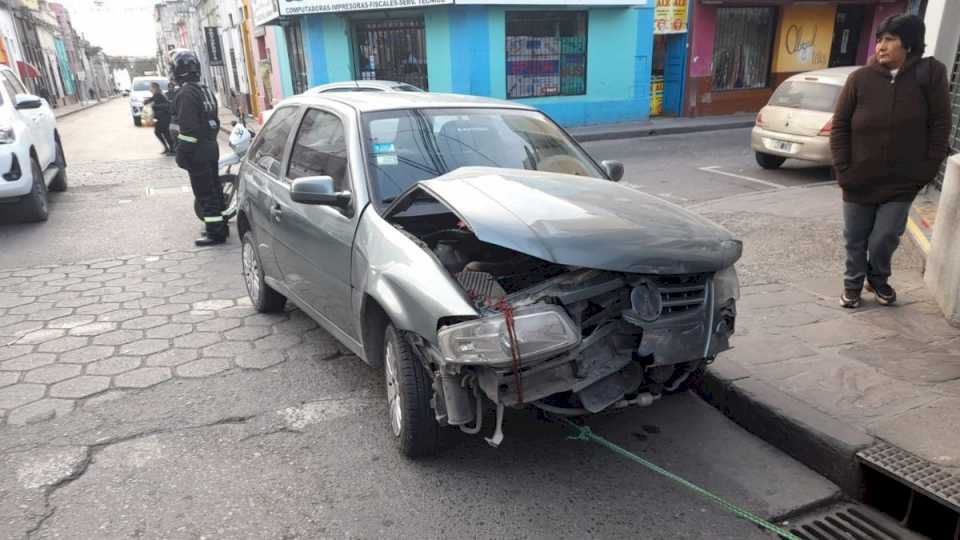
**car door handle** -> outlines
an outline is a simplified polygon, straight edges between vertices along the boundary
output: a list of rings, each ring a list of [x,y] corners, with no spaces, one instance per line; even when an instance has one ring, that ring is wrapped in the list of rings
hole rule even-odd
[[[270,208],[270,212],[271,216],[275,222],[279,223],[281,221],[282,213],[282,208],[279,204],[275,204]]]

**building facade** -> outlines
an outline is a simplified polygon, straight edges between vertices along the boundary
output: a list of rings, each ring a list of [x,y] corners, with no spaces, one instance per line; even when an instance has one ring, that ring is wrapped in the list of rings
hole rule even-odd
[[[414,3],[425,7],[363,10],[364,2],[339,1],[319,3],[279,0],[279,12],[285,21],[288,63],[291,67],[291,85],[298,87],[296,60],[302,54],[307,86],[354,79],[382,79],[402,81],[433,92],[451,92],[513,100],[541,108],[563,125],[571,126],[644,120],[650,116],[654,15],[653,0],[617,0],[570,3],[528,0],[463,0],[421,0]]]
[[[757,111],[765,104],[778,84],[795,73],[824,68],[865,64],[873,52],[874,34],[882,21],[892,15],[925,8],[922,2],[903,0],[857,0],[810,2],[795,0],[697,0],[691,3],[691,25],[692,31],[683,114],[690,116],[715,115]]]

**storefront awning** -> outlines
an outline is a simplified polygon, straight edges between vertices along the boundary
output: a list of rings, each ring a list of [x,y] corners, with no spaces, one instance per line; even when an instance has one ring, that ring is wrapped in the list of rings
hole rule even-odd
[[[36,67],[29,63],[21,61],[17,61],[17,64],[21,79],[32,78],[40,78],[40,71]]]

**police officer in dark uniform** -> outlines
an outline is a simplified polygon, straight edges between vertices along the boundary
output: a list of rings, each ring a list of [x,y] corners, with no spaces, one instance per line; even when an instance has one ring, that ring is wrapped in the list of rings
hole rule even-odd
[[[200,83],[200,62],[192,51],[179,51],[173,56],[172,69],[175,80],[180,86],[174,99],[173,105],[179,126],[176,154],[177,165],[188,172],[193,192],[201,210],[204,227],[203,235],[194,242],[198,246],[209,246],[225,242],[228,234],[227,222],[224,214],[223,194],[218,179],[219,148],[216,140],[220,127],[217,98],[208,88]]]

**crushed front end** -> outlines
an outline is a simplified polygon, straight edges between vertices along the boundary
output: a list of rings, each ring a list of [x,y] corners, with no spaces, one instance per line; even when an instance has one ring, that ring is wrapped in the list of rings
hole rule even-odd
[[[495,265],[472,263],[455,275],[481,314],[480,318],[442,327],[438,333],[439,353],[435,359],[437,418],[470,431],[479,429],[481,394],[501,408],[531,405],[555,414],[582,415],[635,405],[647,405],[664,395],[682,388],[688,378],[729,347],[729,339],[735,330],[736,300],[740,289],[733,266],[719,272],[679,275],[638,275],[588,269],[569,269],[547,264],[525,270],[535,275],[558,273],[538,283],[508,294],[503,284],[514,281],[518,267],[512,264],[498,266],[506,272],[498,277]],[[503,436],[499,424],[492,442]]]

